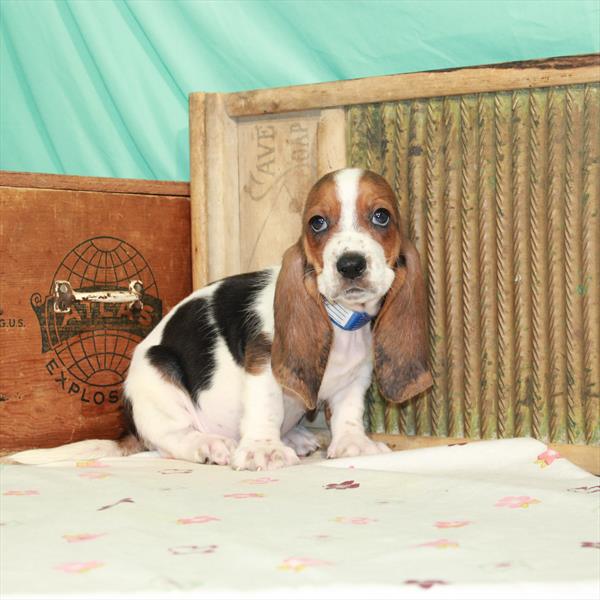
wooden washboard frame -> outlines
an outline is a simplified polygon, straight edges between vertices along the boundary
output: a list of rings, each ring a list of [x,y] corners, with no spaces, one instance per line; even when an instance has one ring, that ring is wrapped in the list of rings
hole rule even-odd
[[[400,406],[387,405],[374,391],[370,394],[367,417],[372,434],[399,448],[451,443],[471,439],[532,436],[549,443],[581,466],[600,473],[600,146],[600,54],[400,75],[228,94],[193,93],[190,97],[192,235],[195,288],[223,276],[278,263],[283,251],[299,236],[301,207],[309,187],[323,173],[345,166],[369,167],[385,176],[396,190],[407,230],[420,252],[428,287],[432,368],[436,385],[428,393]]]

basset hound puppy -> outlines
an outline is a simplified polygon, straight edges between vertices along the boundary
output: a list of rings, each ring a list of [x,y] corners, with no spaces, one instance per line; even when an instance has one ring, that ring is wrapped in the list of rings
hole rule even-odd
[[[197,291],[176,305],[136,348],[125,383],[125,403],[131,417],[133,433],[145,448],[158,450],[161,455],[189,461],[231,465],[234,469],[272,469],[291,465],[318,448],[318,441],[299,423],[306,413],[327,404],[330,412],[331,442],[326,455],[331,458],[388,452],[387,446],[368,439],[363,426],[364,397],[374,375],[381,393],[388,401],[403,402],[432,385],[427,363],[426,298],[418,254],[412,243],[402,236],[396,199],[388,183],[376,173],[359,169],[343,169],[324,176],[311,189],[303,212],[301,239],[285,252],[281,266],[225,278]],[[126,442],[85,441],[52,450],[30,451],[12,456],[16,462],[39,462],[40,453],[48,460],[81,456],[88,458],[127,454],[140,447],[129,438]]]

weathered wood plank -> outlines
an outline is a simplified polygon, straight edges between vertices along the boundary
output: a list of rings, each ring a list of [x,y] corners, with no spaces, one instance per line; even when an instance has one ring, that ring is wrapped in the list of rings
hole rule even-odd
[[[190,149],[190,172],[191,182],[190,187],[191,199],[191,251],[193,270],[193,288],[197,289],[209,283],[208,253],[208,228],[206,150],[206,109],[205,94],[201,93],[190,94],[189,103],[190,120],[189,125]]]
[[[240,273],[242,269],[240,215],[241,201],[238,174],[238,158],[241,146],[238,145],[238,124],[226,114],[224,106],[224,96],[220,94],[207,94],[205,99],[206,125],[206,195],[208,238],[206,251],[208,258],[208,280],[214,281],[229,275]]]
[[[600,80],[600,54],[585,55],[490,65],[467,68],[404,74],[290,87],[258,90],[228,94],[226,104],[228,114],[233,117],[282,113],[332,107],[457,95],[468,93],[477,93],[556,86],[590,82]]]
[[[0,171],[0,186],[6,187],[52,189],[71,191],[87,191],[111,193],[123,193],[190,197],[190,186],[188,182],[168,181],[157,181],[134,179],[128,179],[64,175],[7,171]]]
[[[318,177],[318,129],[320,122],[319,112],[239,120],[238,124],[239,198],[239,244],[240,260],[238,272],[250,271],[280,263],[284,251],[297,240],[300,234],[302,210],[309,190]],[[223,275],[235,274],[232,263]],[[234,210],[227,210],[224,214],[236,219]],[[323,148],[324,155],[328,155],[327,161],[333,157]],[[232,252],[227,248],[223,248],[222,253]],[[339,153],[339,147],[334,152]]]

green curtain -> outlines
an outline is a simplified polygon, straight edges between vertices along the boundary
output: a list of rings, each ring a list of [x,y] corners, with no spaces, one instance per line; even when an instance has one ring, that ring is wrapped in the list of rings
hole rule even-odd
[[[499,0],[311,1],[0,0],[1,21],[0,78],[0,168],[9,170],[174,180],[189,179],[187,95],[193,91],[233,91],[536,58],[595,52],[600,50],[600,3],[596,0],[503,1]]]

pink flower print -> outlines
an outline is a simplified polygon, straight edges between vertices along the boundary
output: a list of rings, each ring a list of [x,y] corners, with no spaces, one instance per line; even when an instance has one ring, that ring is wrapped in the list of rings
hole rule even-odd
[[[109,465],[102,462],[94,459],[95,460],[81,460],[76,462],[76,467],[81,468],[105,468],[109,466]]]
[[[79,474],[79,477],[83,478],[92,479],[103,479],[107,478],[111,476],[111,474],[106,472],[90,471],[88,472],[84,472]]]
[[[545,468],[553,463],[557,459],[562,458],[560,454],[556,451],[548,447],[544,452],[538,455],[535,464],[539,464],[540,468]]]
[[[200,515],[193,517],[185,518],[181,518],[176,521],[178,525],[179,524],[187,525],[192,524],[203,524],[208,523],[212,521],[218,521],[222,520],[214,516],[204,515]]]
[[[495,505],[497,507],[520,508],[527,508],[531,505],[540,503],[541,501],[531,497],[527,496],[507,496],[509,497],[504,497],[497,501]]]
[[[459,547],[459,544],[453,541],[446,539],[439,539],[432,541],[428,542],[414,546],[415,547],[432,547],[440,549],[455,548]]]
[[[348,480],[340,483],[331,483],[326,485],[324,489],[335,489],[340,490],[357,488],[361,485],[353,480]]]
[[[83,573],[104,566],[105,563],[98,561],[88,561],[86,562],[71,562],[63,563],[54,567],[55,569],[60,570],[66,573]]]
[[[234,493],[230,494],[225,494],[224,497],[227,498],[243,499],[254,498],[261,498],[265,496],[265,494],[261,493]]]
[[[448,582],[441,580],[406,580],[404,583],[407,585],[417,585],[424,589],[428,589],[436,585],[447,585]]]
[[[73,543],[92,540],[107,535],[104,533],[93,534],[91,533],[84,533],[80,534],[66,534],[62,536],[68,543]]]
[[[39,495],[39,491],[37,490],[9,490],[3,493],[3,495],[8,496],[35,496]]]
[[[377,521],[377,519],[370,518],[366,517],[336,517],[333,521],[340,523],[356,525],[364,525],[372,523]]]
[[[278,568],[282,570],[298,572],[302,571],[308,567],[327,566],[333,564],[330,562],[321,560],[302,557],[292,558],[285,559],[282,563]]]
[[[600,542],[594,542],[584,541],[586,542],[581,542],[581,547],[584,548],[589,548],[600,549]]]
[[[168,549],[169,552],[174,555],[201,554],[213,554],[219,546],[212,544],[207,546],[187,545],[176,546]]]
[[[438,528],[457,528],[464,527],[472,523],[472,521],[464,520],[458,520],[454,521],[439,521],[435,522],[434,526]]]
[[[159,472],[159,473],[164,475],[175,474],[188,474],[193,472],[193,470],[191,469],[171,468],[169,469],[164,469],[160,471]]]
[[[280,480],[274,478],[268,477],[259,477],[261,478],[241,480],[243,481],[240,483],[251,484],[255,484],[259,485],[277,482]]]

